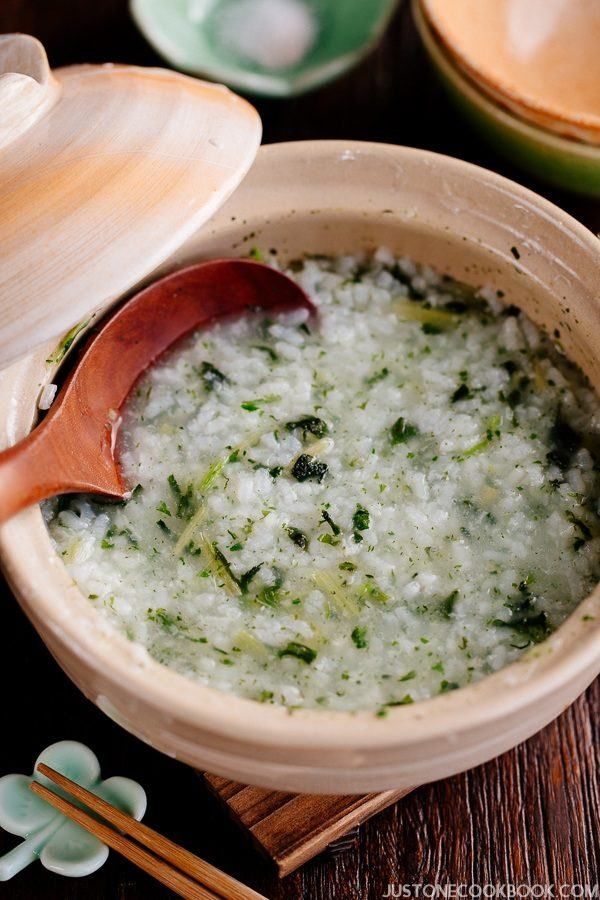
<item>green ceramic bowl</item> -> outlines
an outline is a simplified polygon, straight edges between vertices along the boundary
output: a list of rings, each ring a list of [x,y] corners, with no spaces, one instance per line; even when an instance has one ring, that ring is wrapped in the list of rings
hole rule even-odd
[[[495,104],[478,90],[453,64],[440,46],[428,25],[421,9],[419,0],[412,0],[413,17],[425,48],[451,100],[477,130],[502,154],[516,164],[541,179],[558,186],[588,196],[600,196],[600,147],[559,136],[525,122]]]
[[[296,64],[277,70],[266,68],[235,53],[223,40],[222,31],[223,14],[239,0],[204,0],[205,13],[195,22],[190,15],[190,0],[131,0],[131,12],[141,31],[162,56],[177,68],[218,81],[251,93],[282,97],[302,93],[333,79],[357,63],[380,38],[393,13],[397,0],[304,0],[316,24],[316,40],[304,58]]]

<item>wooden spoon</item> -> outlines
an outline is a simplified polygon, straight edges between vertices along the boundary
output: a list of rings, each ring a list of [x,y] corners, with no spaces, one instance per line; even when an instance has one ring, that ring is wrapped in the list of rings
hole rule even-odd
[[[257,310],[280,312],[302,307],[315,314],[316,309],[301,288],[285,275],[269,267],[250,260],[224,259],[195,265],[165,277],[139,293],[123,305],[90,341],[45,418],[24,440],[0,454],[0,523],[28,506],[56,495],[73,492],[88,492],[123,499],[128,493],[115,454],[115,443],[120,420],[119,411],[138,378],[172,344],[197,327],[209,325],[219,319]]]

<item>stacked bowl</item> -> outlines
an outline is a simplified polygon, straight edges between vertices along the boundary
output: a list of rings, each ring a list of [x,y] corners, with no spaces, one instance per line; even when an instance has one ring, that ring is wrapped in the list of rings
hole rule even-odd
[[[413,15],[424,46],[448,94],[472,124],[504,155],[539,178],[564,188],[591,196],[600,196],[600,54],[600,6],[592,0],[484,0],[413,0]]]

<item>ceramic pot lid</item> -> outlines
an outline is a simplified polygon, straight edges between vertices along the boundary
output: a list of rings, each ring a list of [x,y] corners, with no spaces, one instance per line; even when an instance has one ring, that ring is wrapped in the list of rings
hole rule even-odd
[[[45,342],[60,336],[148,275],[209,218],[239,184],[254,159],[261,137],[261,122],[254,108],[225,88],[164,70],[117,65],[71,67],[51,72],[41,43],[26,35],[0,35],[0,353],[0,368]]]

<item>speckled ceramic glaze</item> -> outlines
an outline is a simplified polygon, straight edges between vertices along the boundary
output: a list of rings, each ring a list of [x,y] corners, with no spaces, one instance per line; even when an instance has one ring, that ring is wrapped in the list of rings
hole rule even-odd
[[[0,547],[4,568],[22,606],[63,668],[87,695],[112,718],[146,742],[197,767],[244,782],[290,791],[353,793],[411,786],[456,773],[498,755],[534,733],[570,704],[600,670],[600,590],[596,590],[553,635],[514,664],[476,684],[420,703],[391,709],[387,718],[378,718],[371,712],[290,711],[223,694],[190,681],[148,659],[141,649],[112,631],[84,598],[52,548],[38,508],[32,508],[0,529]],[[316,142],[266,146],[239,190],[201,232],[168,262],[168,268],[215,256],[247,254],[252,245],[275,248],[287,259],[305,252],[332,253],[367,250],[384,245],[471,283],[503,288],[535,321],[560,334],[567,352],[582,366],[596,388],[600,388],[600,247],[597,238],[559,209],[506,179],[460,161],[417,150],[375,144]],[[13,366],[0,380],[0,425],[4,444],[13,443],[31,428],[41,387],[55,376],[48,347]]]

